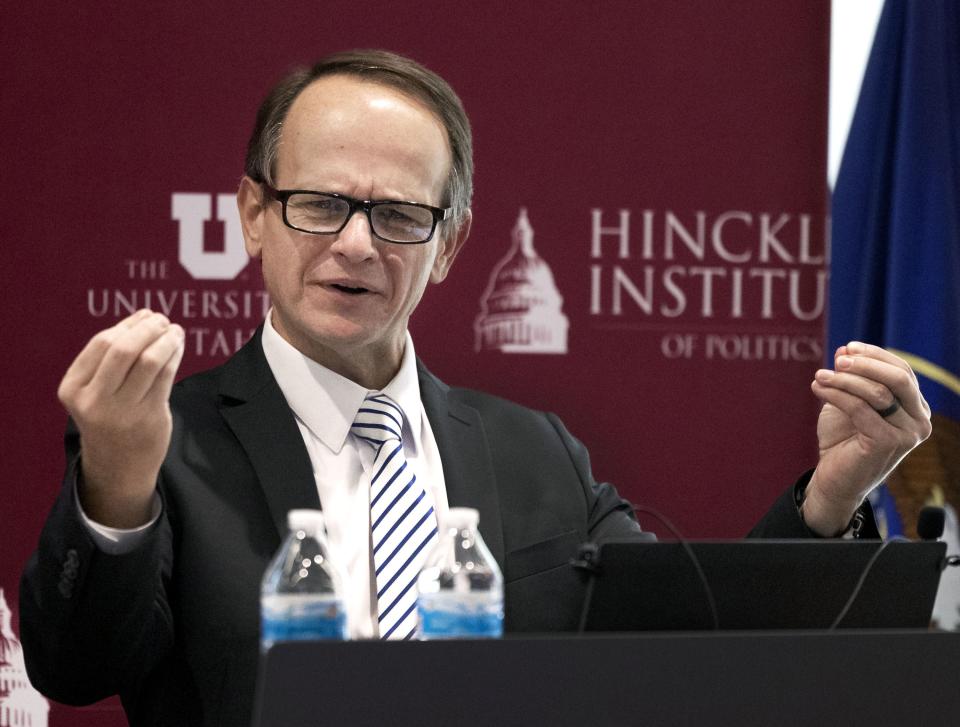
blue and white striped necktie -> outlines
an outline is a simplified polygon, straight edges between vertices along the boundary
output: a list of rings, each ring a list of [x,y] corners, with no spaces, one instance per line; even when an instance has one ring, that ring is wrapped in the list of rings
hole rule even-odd
[[[351,429],[355,436],[371,444],[376,453],[371,470],[370,509],[373,560],[376,577],[379,630],[382,639],[409,639],[415,635],[417,627],[417,579],[427,555],[438,537],[437,519],[430,499],[406,461],[401,435],[404,416],[402,409],[385,394],[374,392],[368,394],[356,417]]]

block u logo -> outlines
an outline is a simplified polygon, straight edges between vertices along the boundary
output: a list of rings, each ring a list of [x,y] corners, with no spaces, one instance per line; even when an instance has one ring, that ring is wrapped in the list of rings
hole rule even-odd
[[[171,211],[172,218],[179,222],[179,261],[195,280],[232,280],[245,268],[249,260],[245,247],[234,194],[218,194],[216,214],[223,227],[223,251],[208,251],[204,249],[204,223],[211,221],[212,195],[200,193],[173,193]]]

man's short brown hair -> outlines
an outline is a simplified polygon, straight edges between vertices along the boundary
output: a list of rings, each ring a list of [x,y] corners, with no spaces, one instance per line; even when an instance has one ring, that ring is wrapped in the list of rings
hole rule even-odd
[[[353,76],[399,90],[421,103],[436,115],[446,131],[451,152],[451,165],[441,204],[452,207],[452,221],[456,225],[462,222],[471,203],[473,178],[472,136],[469,122],[460,99],[445,80],[411,59],[384,50],[353,50],[332,55],[322,59],[309,68],[297,68],[280,81],[271,91],[259,108],[254,129],[248,144],[244,173],[256,181],[274,184],[274,175],[283,123],[294,101],[306,87],[319,78],[334,75]]]

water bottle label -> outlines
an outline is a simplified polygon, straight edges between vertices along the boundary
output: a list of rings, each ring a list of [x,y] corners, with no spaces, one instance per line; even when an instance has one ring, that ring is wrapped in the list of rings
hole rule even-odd
[[[341,600],[326,596],[320,597],[302,594],[279,594],[264,597],[262,601],[261,618],[262,641],[268,645],[276,641],[303,640],[343,640],[347,638],[346,617]]]
[[[503,632],[503,615],[502,602],[465,603],[447,598],[434,598],[421,598],[419,609],[422,637],[426,639],[465,638],[500,638]]]

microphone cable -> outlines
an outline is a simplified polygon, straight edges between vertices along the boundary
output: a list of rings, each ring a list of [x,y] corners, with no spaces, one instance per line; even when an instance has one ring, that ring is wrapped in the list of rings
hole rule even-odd
[[[863,587],[869,574],[884,551],[892,544],[898,542],[905,542],[910,543],[909,539],[902,536],[893,536],[882,544],[873,554],[865,566],[851,594],[838,615],[827,630],[830,631],[837,629],[842,620],[844,619],[855,602]]]
[[[720,630],[720,624],[718,612],[714,595],[699,561],[689,542],[669,519],[653,508],[631,505],[634,512],[647,514],[652,516],[668,529],[687,554],[695,570],[704,592],[711,617],[713,630]]]

